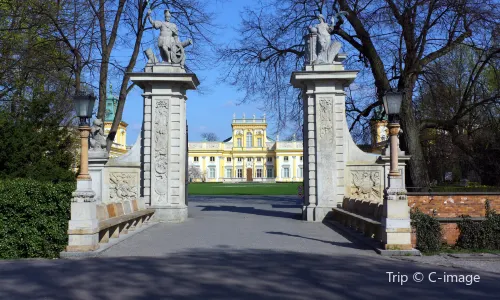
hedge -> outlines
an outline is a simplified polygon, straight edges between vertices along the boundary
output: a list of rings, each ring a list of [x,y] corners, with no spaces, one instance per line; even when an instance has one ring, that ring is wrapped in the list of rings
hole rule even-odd
[[[423,213],[418,209],[412,209],[410,213],[411,223],[412,227],[414,227],[416,231],[416,247],[423,252],[429,253],[430,252],[436,252],[440,250],[443,242],[442,237],[441,227],[439,221],[433,216],[428,215]]]
[[[495,210],[491,209],[489,200],[485,201],[486,215],[486,220],[479,222],[475,222],[471,220],[470,216],[464,215],[462,216],[462,220],[457,224],[460,231],[459,237],[457,241],[457,246],[463,249],[477,249],[496,250],[500,250],[500,215]]]
[[[0,181],[0,258],[6,259],[19,258],[56,258],[68,243],[67,229],[70,216],[70,205],[71,195],[75,188],[75,183],[59,183],[41,182],[30,179],[15,179],[11,180]]]

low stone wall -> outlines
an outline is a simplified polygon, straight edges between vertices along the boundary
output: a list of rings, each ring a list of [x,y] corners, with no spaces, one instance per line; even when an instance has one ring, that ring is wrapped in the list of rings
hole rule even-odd
[[[486,200],[490,201],[491,208],[500,211],[500,193],[478,193],[474,192],[464,193],[457,193],[436,192],[432,193],[408,193],[408,200],[410,208],[417,208],[424,213],[430,215],[435,215],[440,222],[443,237],[447,244],[451,245],[455,245],[460,233],[457,223],[461,215],[468,215],[474,218],[478,218],[485,217],[485,204]],[[414,231],[412,234],[412,244],[416,245],[416,235]]]
[[[333,208],[331,212],[327,214],[326,219],[330,219],[336,221],[341,224],[352,229],[362,233],[367,237],[372,238],[378,241],[382,241],[382,229],[380,221],[383,214],[383,205],[377,201],[371,201],[359,199],[345,198],[343,199],[342,206],[343,207]]]
[[[468,215],[479,221],[485,217],[485,204],[486,200],[490,201],[491,208],[500,211],[500,193],[439,193],[408,193],[408,203],[411,208],[418,208],[424,213],[431,215],[435,214],[441,225],[443,237],[447,244],[451,245],[455,245],[460,233],[457,224],[460,219],[461,215]],[[383,212],[383,203],[378,202],[378,200],[368,200],[348,198],[344,198],[342,205],[342,209],[360,216],[372,219],[377,221],[381,221]],[[416,234],[413,230],[412,235],[412,245],[416,246]]]
[[[379,221],[381,220],[383,212],[383,204],[377,200],[373,201],[360,199],[350,198],[344,198],[342,205],[342,209],[355,214],[368,218]]]
[[[107,220],[111,218],[125,215],[129,214],[146,209],[143,201],[139,200],[131,200],[133,201],[128,201],[112,203],[103,203],[97,205],[97,217],[98,221],[102,221]]]
[[[117,238],[121,235],[126,234],[130,231],[132,231],[149,221],[154,213],[154,210],[146,208],[142,199],[136,200],[128,201],[104,204],[106,203],[98,204],[96,208],[97,217],[99,224],[99,236],[98,240],[100,244],[109,242],[110,238]]]

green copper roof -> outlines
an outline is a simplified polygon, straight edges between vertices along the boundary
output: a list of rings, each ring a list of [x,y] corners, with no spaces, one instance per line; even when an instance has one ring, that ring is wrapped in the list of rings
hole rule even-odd
[[[107,122],[111,122],[114,120],[116,111],[117,109],[118,102],[118,98],[111,94],[106,98],[106,102],[105,121]]]

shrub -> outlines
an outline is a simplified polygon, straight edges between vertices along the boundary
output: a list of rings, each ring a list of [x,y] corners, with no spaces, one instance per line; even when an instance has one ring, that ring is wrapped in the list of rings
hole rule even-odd
[[[478,222],[474,222],[469,216],[463,215],[461,221],[457,224],[460,231],[459,237],[457,241],[457,246],[464,249],[477,249],[496,250],[500,250],[500,215],[491,209],[489,200],[485,201],[486,215],[486,220]]]
[[[442,237],[441,228],[438,220],[432,216],[422,213],[418,208],[411,211],[410,215],[412,228],[413,226],[416,231],[417,242],[416,247],[423,252],[435,252],[441,250],[442,241]]]
[[[0,181],[0,258],[33,258],[37,257],[52,258],[59,256],[59,252],[63,250],[68,240],[67,233],[68,221],[70,217],[70,203],[71,195],[75,188],[74,183],[61,183],[55,184],[48,182],[40,182],[30,179],[16,179],[12,180]]]

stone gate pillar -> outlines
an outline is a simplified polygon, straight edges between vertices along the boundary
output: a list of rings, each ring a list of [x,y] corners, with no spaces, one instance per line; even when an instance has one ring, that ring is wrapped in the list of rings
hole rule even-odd
[[[188,215],[187,207],[186,168],[187,158],[186,91],[197,87],[199,82],[195,74],[187,73],[183,67],[162,63],[146,65],[146,72],[140,73],[131,73],[131,80],[143,89],[144,105],[144,113],[141,152],[141,194],[145,203],[156,210],[154,217],[157,221],[172,222],[181,222],[186,220]]]
[[[336,60],[330,64],[306,65],[303,71],[294,72],[291,77],[291,82],[294,87],[302,89],[304,132],[304,195],[303,219],[309,221],[322,221],[325,215],[334,207],[341,203],[345,194],[345,170],[348,157],[348,139],[351,139],[347,126],[345,116],[345,95],[344,88],[350,84],[356,77],[358,71],[344,70],[342,62],[346,55],[339,54]]]

